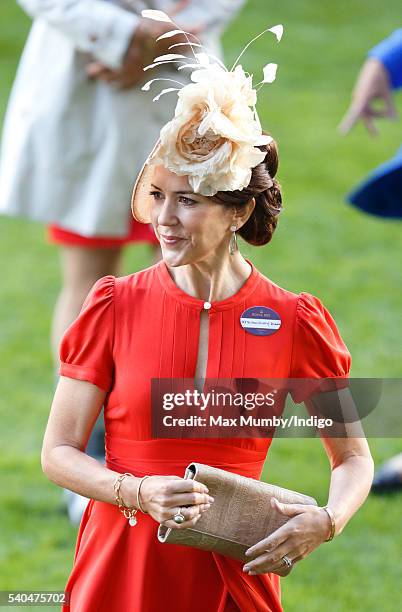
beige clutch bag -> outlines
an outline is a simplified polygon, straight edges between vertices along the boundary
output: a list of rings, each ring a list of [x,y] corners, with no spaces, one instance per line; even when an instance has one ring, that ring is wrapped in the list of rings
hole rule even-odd
[[[271,534],[288,521],[288,517],[282,516],[270,507],[270,497],[276,497],[280,502],[318,505],[315,499],[300,493],[199,463],[191,463],[186,469],[184,478],[191,478],[205,484],[214,500],[211,506],[202,516],[194,527],[182,529],[172,529],[160,524],[158,530],[158,540],[163,543],[170,543],[190,546],[219,553],[245,562],[250,559],[243,554],[248,548]]]

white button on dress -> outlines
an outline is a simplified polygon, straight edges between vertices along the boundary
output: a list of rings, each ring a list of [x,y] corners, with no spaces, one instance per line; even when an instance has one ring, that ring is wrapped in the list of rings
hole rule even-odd
[[[205,310],[209,310],[211,307],[211,303],[206,301],[206,303],[205,301],[203,307]]]

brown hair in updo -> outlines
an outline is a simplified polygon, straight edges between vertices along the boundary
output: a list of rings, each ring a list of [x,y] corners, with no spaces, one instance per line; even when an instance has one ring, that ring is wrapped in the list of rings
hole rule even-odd
[[[237,233],[247,242],[256,246],[265,245],[271,240],[277,224],[279,214],[282,208],[282,197],[279,183],[274,178],[277,172],[279,160],[277,143],[273,140],[269,144],[258,147],[261,151],[266,151],[266,155],[263,161],[252,169],[251,179],[248,187],[241,190],[231,191],[221,191],[212,197],[213,200],[226,206],[233,206],[239,209],[248,203],[254,197],[256,204],[251,216]]]

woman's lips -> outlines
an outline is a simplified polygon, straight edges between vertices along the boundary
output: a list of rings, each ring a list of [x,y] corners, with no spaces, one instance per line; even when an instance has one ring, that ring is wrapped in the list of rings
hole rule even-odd
[[[175,245],[179,243],[183,238],[176,236],[169,236],[161,234],[160,235],[160,236],[163,242],[167,245]]]

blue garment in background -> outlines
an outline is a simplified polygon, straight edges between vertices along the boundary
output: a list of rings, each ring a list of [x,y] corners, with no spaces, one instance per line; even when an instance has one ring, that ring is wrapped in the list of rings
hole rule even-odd
[[[368,54],[369,57],[376,58],[382,62],[389,74],[391,82],[392,88],[396,89],[402,87],[402,27],[394,32],[387,38],[374,47]]]
[[[385,218],[394,219],[402,218],[402,145],[393,159],[385,162],[378,167],[353,191],[347,197],[348,201],[361,210],[367,213]]]

